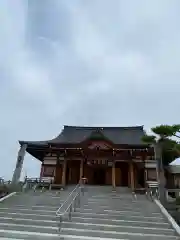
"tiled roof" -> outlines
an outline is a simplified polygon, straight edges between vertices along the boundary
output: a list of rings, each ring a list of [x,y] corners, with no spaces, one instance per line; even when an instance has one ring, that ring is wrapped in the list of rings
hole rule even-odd
[[[115,144],[137,145],[142,145],[143,143],[141,140],[142,136],[144,135],[144,131],[143,126],[121,127],[91,127],[71,126],[64,126],[64,128],[59,135],[55,138],[51,140],[47,141],[40,141],[32,142],[20,141],[20,144],[25,143],[36,145],[36,144],[41,146],[48,144],[58,143],[59,144],[63,143],[68,144],[73,144],[73,143],[77,144],[82,142],[89,138],[94,137],[98,135],[100,135]]]
[[[143,126],[123,127],[88,127],[68,126],[64,126],[63,130],[58,137],[50,141],[53,143],[80,143],[88,138],[93,135],[97,135],[99,133],[98,132],[102,135],[107,139],[115,144],[140,145],[144,143],[140,140],[144,134]]]

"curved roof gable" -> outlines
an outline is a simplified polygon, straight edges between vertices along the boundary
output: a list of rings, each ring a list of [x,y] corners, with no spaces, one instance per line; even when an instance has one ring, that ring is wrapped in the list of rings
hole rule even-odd
[[[127,127],[84,127],[68,126],[64,126],[64,128],[60,135],[56,138],[52,140],[51,139],[51,143],[80,143],[91,137],[95,136],[95,134],[100,136],[100,135],[115,144],[119,144],[138,145],[142,145],[143,143],[141,140],[142,136],[144,136],[144,131],[143,126]]]
[[[34,142],[20,141],[20,144],[25,143],[31,144],[34,145],[39,145],[41,146],[51,144],[76,144],[80,143],[84,141],[90,137],[95,137],[95,135],[100,137],[100,135],[105,138],[109,141],[115,144],[137,145],[146,145],[141,141],[142,135],[143,137],[145,133],[143,127],[143,126],[121,127],[89,127],[69,126],[65,125],[64,128],[59,135],[55,138],[51,140],[45,141],[38,141]]]

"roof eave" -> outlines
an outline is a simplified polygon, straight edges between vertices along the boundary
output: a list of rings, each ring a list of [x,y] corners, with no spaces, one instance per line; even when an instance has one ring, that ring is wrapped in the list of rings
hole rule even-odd
[[[27,144],[27,146],[31,146],[34,147],[32,146],[37,147],[48,147],[49,145],[48,141],[41,142],[39,141],[19,141],[20,146],[25,145],[23,144]]]

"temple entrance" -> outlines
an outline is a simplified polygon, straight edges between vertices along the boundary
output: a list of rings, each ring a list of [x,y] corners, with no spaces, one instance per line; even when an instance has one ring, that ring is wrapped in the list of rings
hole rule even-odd
[[[122,162],[120,166],[121,170],[121,186],[126,187],[128,186],[128,174],[129,168],[128,163],[124,162]]]
[[[79,161],[69,161],[67,165],[66,174],[66,184],[77,184],[79,182],[80,174],[80,166]]]
[[[144,168],[141,168],[138,173],[138,185],[143,188],[145,187],[145,179],[144,172]]]
[[[69,180],[70,170],[69,166],[67,166],[66,173],[66,184],[69,184]]]
[[[93,183],[96,185],[105,185],[106,183],[106,173],[104,168],[96,168],[98,169],[94,169],[93,178]]]

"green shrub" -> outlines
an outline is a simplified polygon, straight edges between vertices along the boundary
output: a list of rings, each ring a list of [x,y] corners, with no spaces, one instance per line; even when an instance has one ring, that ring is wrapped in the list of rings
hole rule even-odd
[[[4,184],[0,185],[0,194],[5,193],[10,194],[8,193],[16,192],[20,192],[22,189],[21,185],[17,185],[7,184]]]
[[[6,185],[0,185],[0,193],[3,192],[9,191],[8,190],[8,189]]]

